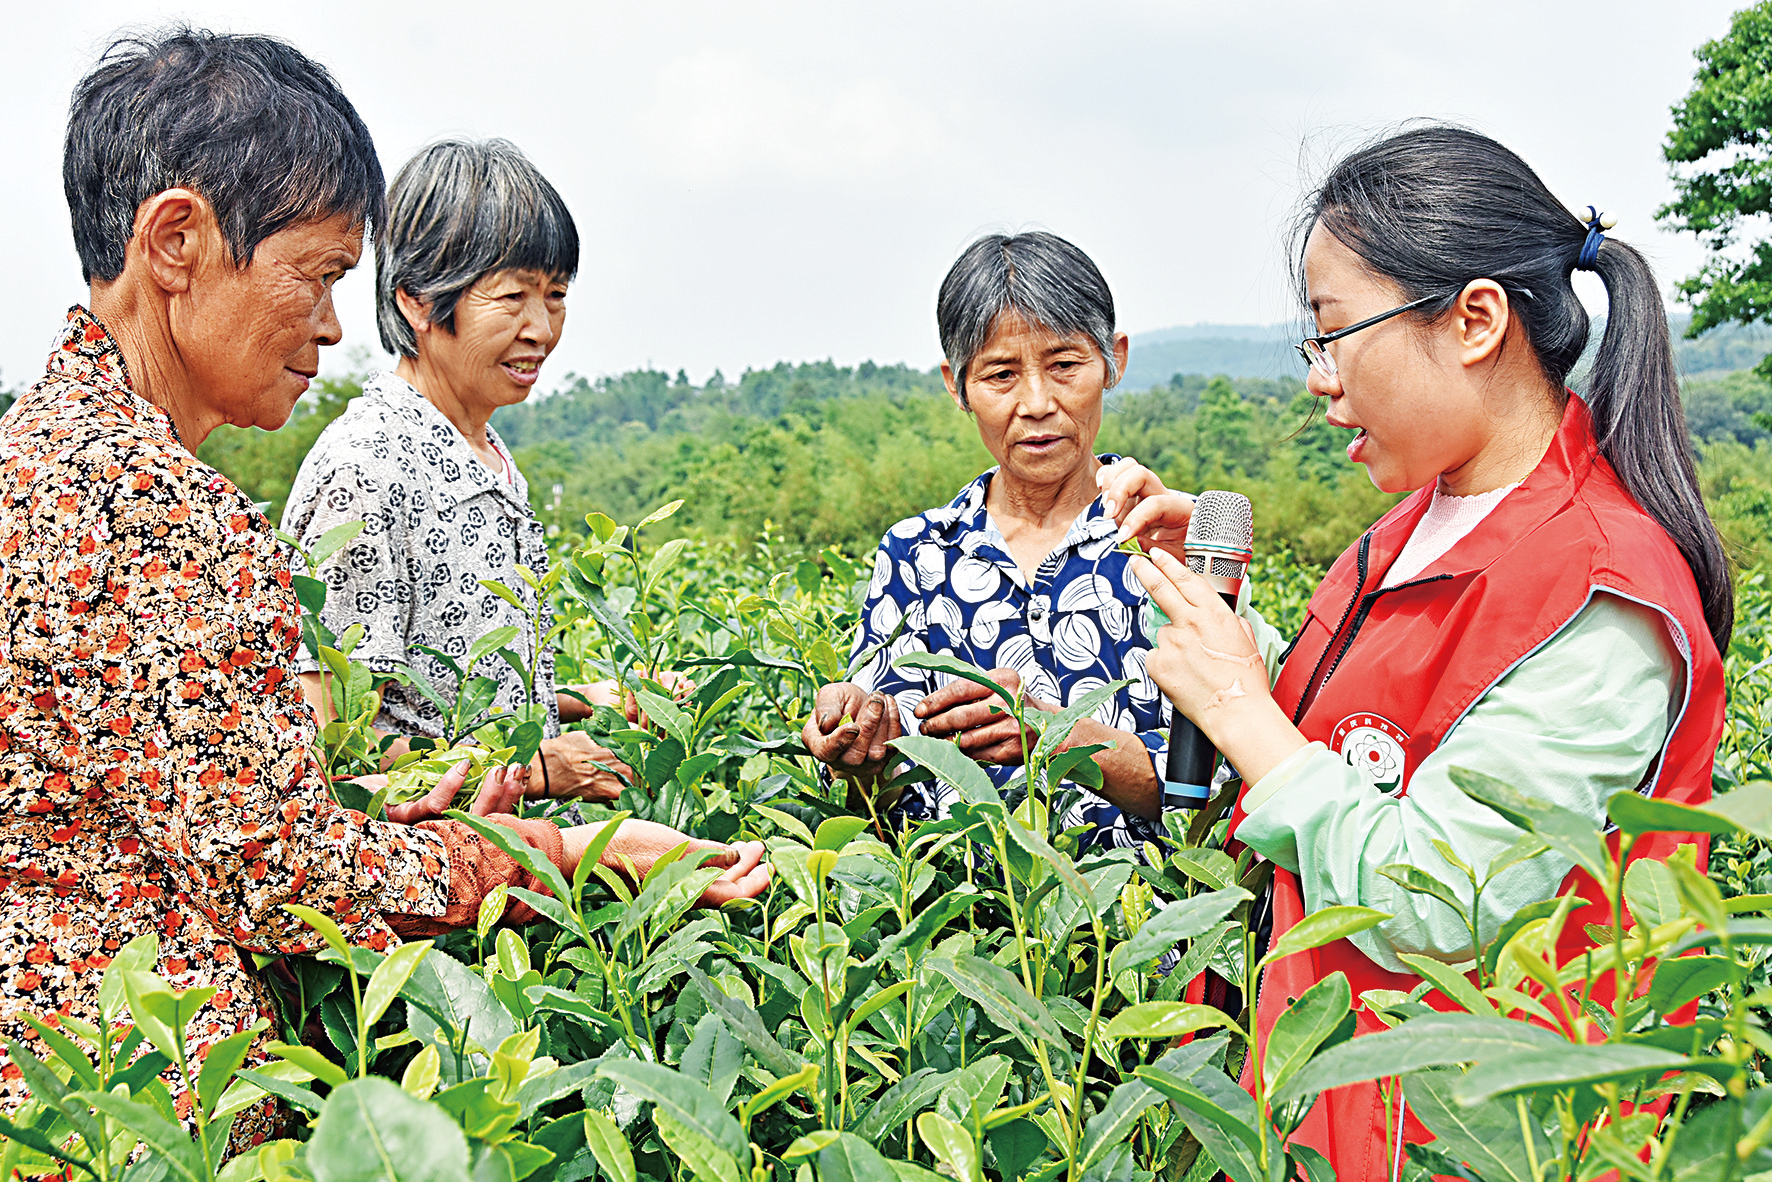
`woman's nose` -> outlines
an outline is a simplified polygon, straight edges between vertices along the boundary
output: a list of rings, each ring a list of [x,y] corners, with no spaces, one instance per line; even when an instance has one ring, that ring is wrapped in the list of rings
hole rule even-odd
[[[1022,384],[1020,403],[1022,413],[1028,417],[1039,418],[1050,414],[1058,405],[1058,399],[1048,376],[1036,369]]]
[[[545,304],[540,301],[531,301],[527,308],[521,332],[522,339],[539,344],[546,344],[552,341],[555,335],[552,323]]]
[[[1315,365],[1308,367],[1306,377],[1306,388],[1315,397],[1331,397],[1340,392],[1340,375],[1326,376]]]

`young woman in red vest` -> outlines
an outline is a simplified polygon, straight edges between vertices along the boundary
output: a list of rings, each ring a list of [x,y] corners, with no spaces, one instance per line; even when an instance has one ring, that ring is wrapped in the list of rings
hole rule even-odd
[[[1103,493],[1124,529],[1155,546],[1137,574],[1170,618],[1148,663],[1153,679],[1244,776],[1234,835],[1275,862],[1274,936],[1321,906],[1361,903],[1395,917],[1352,940],[1276,963],[1264,977],[1257,1011],[1263,1028],[1312,983],[1340,969],[1355,991],[1416,986],[1397,954],[1418,952],[1457,964],[1473,957],[1469,934],[1448,908],[1379,876],[1379,867],[1402,861],[1461,882],[1433,845],[1436,838],[1481,869],[1520,832],[1451,784],[1449,768],[1474,768],[1603,823],[1607,797],[1624,788],[1688,803],[1708,798],[1725,697],[1721,657],[1734,621],[1732,590],[1721,543],[1698,491],[1658,285],[1638,252],[1604,236],[1604,219],[1572,215],[1519,157],[1490,139],[1459,127],[1427,126],[1387,137],[1342,159],[1310,201],[1301,224],[1296,278],[1320,334],[1299,345],[1330,424],[1356,430],[1347,452],[1384,491],[1417,490],[1371,528],[1330,568],[1289,651],[1257,616],[1238,617],[1163,547],[1177,551],[1192,503],[1134,464],[1103,471]],[[1400,1139],[1432,1140],[1412,1117],[1387,1120],[1376,1084],[1327,1092],[1299,1132],[1347,1178],[1394,1178]],[[1484,896],[1480,927],[1486,942],[1519,907],[1560,893],[1572,866],[1548,853],[1505,872]],[[1589,340],[1589,320],[1570,283],[1575,269],[1597,272],[1608,293],[1608,322],[1583,396],[1563,384]],[[1573,940],[1602,915],[1596,907],[1565,926]],[[1670,837],[1638,853],[1666,857],[1679,839]],[[1361,1032],[1380,1025],[1361,1009]]]

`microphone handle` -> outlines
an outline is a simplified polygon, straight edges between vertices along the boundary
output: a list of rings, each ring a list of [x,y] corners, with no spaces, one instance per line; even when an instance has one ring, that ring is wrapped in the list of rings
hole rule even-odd
[[[1163,806],[1178,808],[1202,808],[1209,802],[1212,796],[1212,782],[1219,754],[1196,724],[1176,709],[1173,713],[1163,792]],[[1237,598],[1235,594],[1221,593],[1221,597],[1235,611]]]

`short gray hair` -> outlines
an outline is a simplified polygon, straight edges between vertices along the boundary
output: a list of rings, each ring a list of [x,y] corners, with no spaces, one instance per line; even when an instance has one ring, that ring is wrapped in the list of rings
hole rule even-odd
[[[182,26],[114,41],[74,90],[64,142],[63,180],[84,280],[112,281],[122,273],[140,204],[175,186],[195,190],[209,202],[236,268],[249,265],[260,242],[288,227],[344,214],[351,223],[377,225],[382,221],[384,180],[369,131],[327,70],[284,42],[262,36],[224,35]]]
[[[377,318],[381,342],[390,353],[410,358],[417,356],[417,335],[398,307],[398,291],[431,305],[430,322],[453,334],[455,309],[462,294],[483,276],[505,270],[532,270],[568,281],[576,275],[580,244],[575,225],[560,195],[513,143],[500,139],[477,141],[449,139],[424,148],[402,167],[389,190],[387,216],[377,240]]]
[[[1075,245],[1049,232],[1035,231],[1011,235],[991,234],[974,241],[955,262],[941,285],[937,307],[938,329],[944,354],[953,372],[961,406],[969,408],[965,385],[969,364],[984,347],[1003,316],[1010,313],[1061,338],[1084,334],[1095,344],[1106,362],[1109,387],[1120,379],[1114,349],[1115,307],[1108,285],[1093,261]]]

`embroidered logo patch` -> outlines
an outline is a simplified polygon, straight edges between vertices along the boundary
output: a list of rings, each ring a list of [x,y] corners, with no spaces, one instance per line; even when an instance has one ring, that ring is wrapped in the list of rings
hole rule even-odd
[[[1400,795],[1406,768],[1406,755],[1403,744],[1408,738],[1407,733],[1384,717],[1369,713],[1356,713],[1345,718],[1336,726],[1330,744],[1331,749],[1342,756],[1348,765],[1361,772],[1373,786],[1386,795]]]

